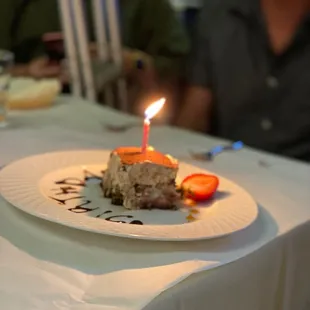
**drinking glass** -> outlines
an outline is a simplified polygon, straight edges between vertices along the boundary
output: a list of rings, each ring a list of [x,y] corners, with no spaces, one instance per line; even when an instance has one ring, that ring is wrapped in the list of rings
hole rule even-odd
[[[7,105],[8,91],[10,80],[10,72],[14,62],[14,57],[12,53],[8,51],[4,50],[0,50],[0,128],[6,127],[7,123]]]

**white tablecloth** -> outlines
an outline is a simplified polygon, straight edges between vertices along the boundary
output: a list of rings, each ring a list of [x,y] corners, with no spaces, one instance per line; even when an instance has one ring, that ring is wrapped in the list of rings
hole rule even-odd
[[[154,256],[163,258],[158,268],[166,267],[171,271],[170,264],[176,263],[174,254],[178,252],[181,260],[196,255],[199,261],[221,263],[241,258],[230,264],[194,275],[169,289],[148,303],[145,309],[203,309],[220,310],[224,309],[249,310],[310,310],[310,251],[309,247],[310,235],[310,185],[310,169],[308,165],[246,149],[236,153],[221,154],[213,163],[190,162],[234,180],[250,192],[260,205],[260,215],[258,220],[246,230],[219,240],[179,244],[135,242],[93,235],[90,240],[84,233],[47,223],[26,215],[8,206],[1,199],[0,240],[0,308],[13,310],[56,309],[138,309],[142,306],[130,299],[125,308],[121,300],[116,301],[124,308],[112,307],[111,295],[99,301],[90,292],[100,291],[100,287],[91,287],[84,305],[72,305],[72,300],[84,292],[76,292],[66,297],[66,292],[73,290],[72,283],[79,282],[81,287],[87,283],[87,278],[93,271],[100,272],[102,262],[97,261],[102,252],[117,257],[128,252],[128,247],[142,254],[151,252]],[[0,132],[0,144],[1,150],[0,165],[25,156],[48,151],[83,148],[112,148],[125,142],[135,144],[140,142],[141,129],[137,127],[123,134],[106,133],[103,129],[104,123],[128,122],[128,117],[77,99],[63,98],[50,110],[12,113],[10,128]],[[153,127],[151,133],[151,144],[176,156],[185,157],[188,149],[206,150],[222,141],[167,127]],[[63,302],[48,303],[44,298],[44,293],[53,291],[53,286],[63,287],[63,297],[55,290],[55,299]],[[150,286],[148,292],[156,289],[156,267],[149,262],[144,265],[154,267],[148,278],[142,278]],[[21,281],[20,272],[24,273],[31,265],[42,271],[39,275],[30,274]],[[137,267],[130,263],[129,275],[133,277],[133,283],[140,280]],[[26,302],[32,295],[36,297],[36,304]],[[69,281],[61,282],[64,271]],[[37,289],[32,287],[30,282],[36,280]],[[14,283],[14,291],[6,289]],[[108,300],[111,307],[102,307]],[[15,270],[3,267],[13,265]],[[190,270],[191,266],[184,266]]]

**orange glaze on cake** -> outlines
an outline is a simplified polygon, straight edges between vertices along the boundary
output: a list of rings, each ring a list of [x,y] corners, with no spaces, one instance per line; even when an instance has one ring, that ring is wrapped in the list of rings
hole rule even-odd
[[[155,164],[166,166],[172,168],[177,168],[178,166],[178,161],[168,155],[165,155],[159,152],[154,150],[153,148],[149,148],[146,152],[147,153],[142,153],[140,147],[120,147],[116,149],[113,152],[118,154],[122,162],[123,163],[129,165],[137,163],[139,163],[147,161],[151,162]]]

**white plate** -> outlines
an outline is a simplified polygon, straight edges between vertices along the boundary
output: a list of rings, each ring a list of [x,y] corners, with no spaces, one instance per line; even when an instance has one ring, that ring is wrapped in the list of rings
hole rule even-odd
[[[196,221],[188,222],[187,217],[189,213],[188,209],[175,211],[155,210],[148,210],[128,211],[122,207],[113,206],[108,199],[103,198],[99,183],[102,169],[103,171],[109,158],[110,151],[73,151],[43,154],[23,159],[4,168],[0,173],[0,187],[1,193],[6,200],[19,209],[38,217],[67,226],[92,232],[116,236],[142,239],[172,241],[183,241],[215,238],[233,233],[249,226],[257,217],[258,209],[254,200],[247,192],[229,180],[220,177],[220,185],[217,195],[214,200],[197,208],[198,213],[194,214]],[[208,172],[181,162],[178,176],[181,180],[186,176],[193,173],[208,173]],[[84,182],[85,170],[98,177],[91,178]],[[141,224],[128,224],[133,221]],[[126,223],[112,222],[118,221]]]

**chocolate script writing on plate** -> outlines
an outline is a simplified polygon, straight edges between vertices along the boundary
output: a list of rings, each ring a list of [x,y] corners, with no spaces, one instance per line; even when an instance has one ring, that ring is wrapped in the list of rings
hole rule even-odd
[[[69,201],[78,201],[75,206],[67,209],[69,211],[77,214],[88,213],[92,212],[92,214],[97,213],[93,216],[96,218],[102,218],[108,221],[118,223],[124,223],[136,225],[143,225],[143,222],[139,220],[134,220],[134,215],[113,215],[113,210],[107,210],[102,212],[99,207],[95,207],[91,206],[92,201],[86,196],[81,193],[81,188],[85,188],[89,186],[89,184],[95,184],[101,187],[102,183],[102,176],[95,174],[90,171],[83,169],[83,180],[75,177],[67,177],[63,179],[53,182],[57,187],[52,189],[52,192],[54,192],[53,196],[49,196],[49,198],[55,201],[60,205],[65,206],[67,205]],[[105,171],[101,171],[102,175],[103,175]]]

